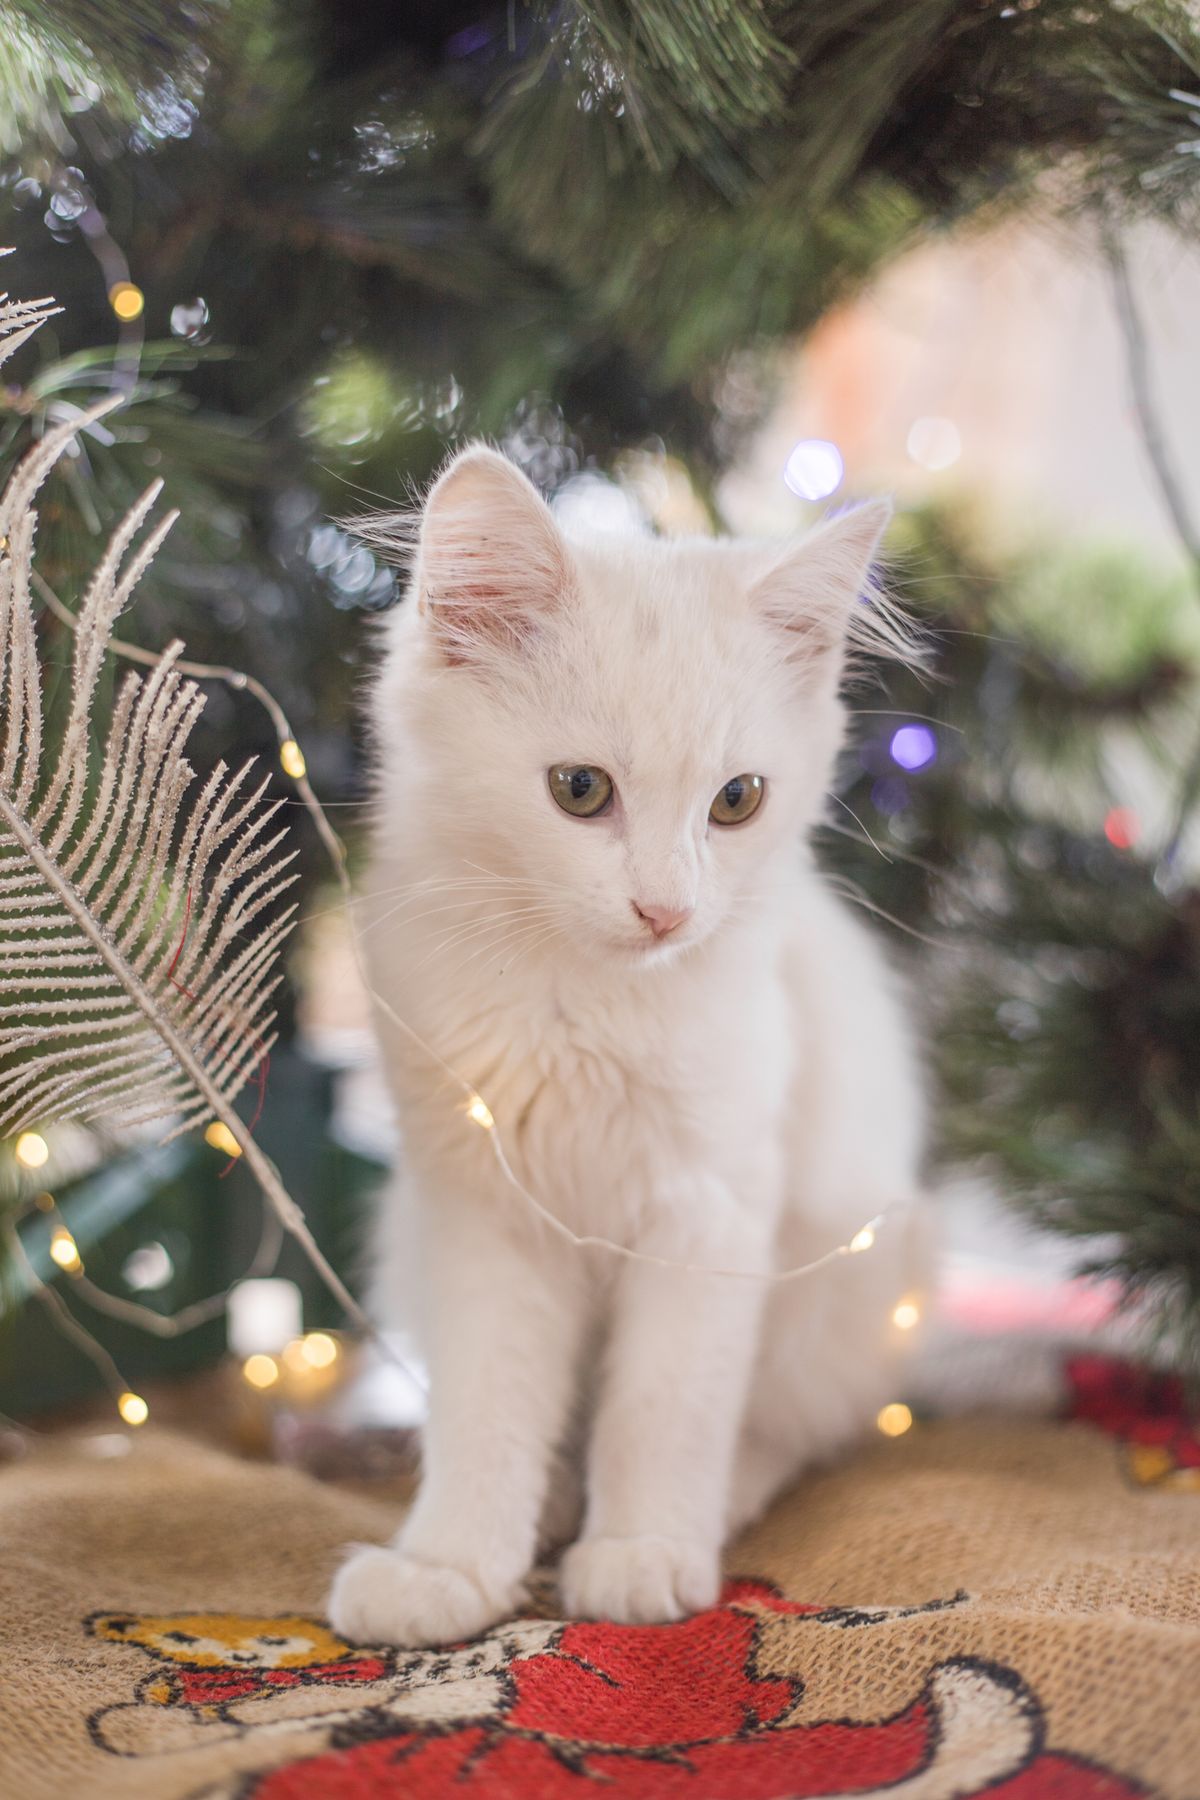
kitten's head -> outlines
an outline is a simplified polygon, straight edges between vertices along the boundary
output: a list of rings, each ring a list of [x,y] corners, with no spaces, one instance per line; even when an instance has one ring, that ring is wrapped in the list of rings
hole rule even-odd
[[[441,868],[454,863],[496,877],[496,903],[570,955],[654,963],[693,946],[751,907],[779,880],[780,858],[816,819],[843,731],[839,686],[848,643],[896,634],[894,615],[864,597],[874,553],[891,511],[885,501],[862,505],[790,547],[734,540],[567,535],[522,472],[490,449],[472,448],[455,458],[433,487],[421,518],[411,605],[395,625],[399,642],[377,696],[376,721],[384,753],[386,817],[419,834]]]

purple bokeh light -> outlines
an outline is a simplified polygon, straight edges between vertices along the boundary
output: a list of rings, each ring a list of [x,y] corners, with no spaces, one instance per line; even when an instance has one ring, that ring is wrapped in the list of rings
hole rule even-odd
[[[891,818],[904,811],[910,803],[910,795],[907,783],[899,777],[885,777],[875,782],[871,789],[871,800],[877,811],[884,816]]]
[[[826,440],[804,439],[794,446],[784,467],[784,481],[788,488],[801,499],[815,501],[826,498],[837,490],[844,477],[844,461],[838,446]]]
[[[892,736],[889,747],[892,760],[900,767],[911,772],[924,768],[937,757],[937,741],[933,731],[924,725],[911,723],[901,726]]]

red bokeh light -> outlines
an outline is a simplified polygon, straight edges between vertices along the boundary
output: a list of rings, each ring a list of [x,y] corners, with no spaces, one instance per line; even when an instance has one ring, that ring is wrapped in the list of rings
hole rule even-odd
[[[1128,850],[1136,843],[1140,834],[1140,825],[1136,814],[1130,808],[1114,807],[1107,813],[1104,823],[1104,834],[1111,845],[1118,850]]]

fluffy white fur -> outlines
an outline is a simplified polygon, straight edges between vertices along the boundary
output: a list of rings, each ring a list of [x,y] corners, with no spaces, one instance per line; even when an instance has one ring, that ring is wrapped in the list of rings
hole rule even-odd
[[[888,507],[865,505],[794,545],[565,536],[524,476],[494,452],[476,447],[456,458],[432,490],[423,516],[410,600],[393,618],[374,704],[380,803],[366,930],[373,980],[390,1003],[488,1098],[517,1174],[568,1226],[678,1261],[757,1272],[800,1264],[843,1242],[872,1214],[892,1208],[875,1248],[787,1286],[660,1270],[570,1246],[548,1232],[499,1172],[484,1132],[465,1119],[459,1091],[398,1033],[382,1033],[402,1129],[403,1163],[380,1216],[375,1304],[385,1323],[419,1324],[433,1390],[419,1497],[392,1546],[355,1549],[334,1581],[331,1620],[349,1639],[435,1645],[472,1636],[515,1607],[540,1545],[571,1539],[560,1570],[566,1612],[625,1621],[671,1620],[715,1601],[721,1545],[801,1469],[853,1440],[894,1393],[894,1302],[919,1283],[914,1219],[923,1113],[916,1059],[896,981],[870,934],[825,888],[806,847],[844,730],[838,690],[848,638],[896,633],[886,612],[861,600]],[[555,806],[546,771],[557,763],[598,764],[617,785],[611,813],[580,821]],[[722,830],[707,818],[716,792],[744,771],[766,777],[766,800],[748,822]],[[637,908],[688,915],[660,939]]]

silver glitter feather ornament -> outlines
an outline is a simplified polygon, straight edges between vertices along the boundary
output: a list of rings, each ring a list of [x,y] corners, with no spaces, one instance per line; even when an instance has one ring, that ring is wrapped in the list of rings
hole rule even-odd
[[[173,512],[144,529],[162,483],[153,483],[124,518],[102,553],[77,614],[69,706],[56,755],[48,754],[32,596],[37,492],[74,436],[121,402],[116,395],[52,430],[21,460],[0,500],[0,1135],[61,1119],[114,1118],[129,1125],[169,1116],[176,1131],[219,1116],[241,1137],[231,1104],[270,1050],[279,950],[295,911],[282,900],[293,881],[281,831],[267,830],[280,804],[264,800],[269,778],[252,784],[250,763],[232,775],[222,763],[190,797],[196,778],[183,753],[204,700],[201,690],[175,668],[183,646],[173,642],[146,675],[128,674],[120,685],[101,749],[94,747],[93,713],[97,686],[114,622],[177,516]],[[47,302],[15,302],[0,298],[0,362],[18,348],[53,310]]]

